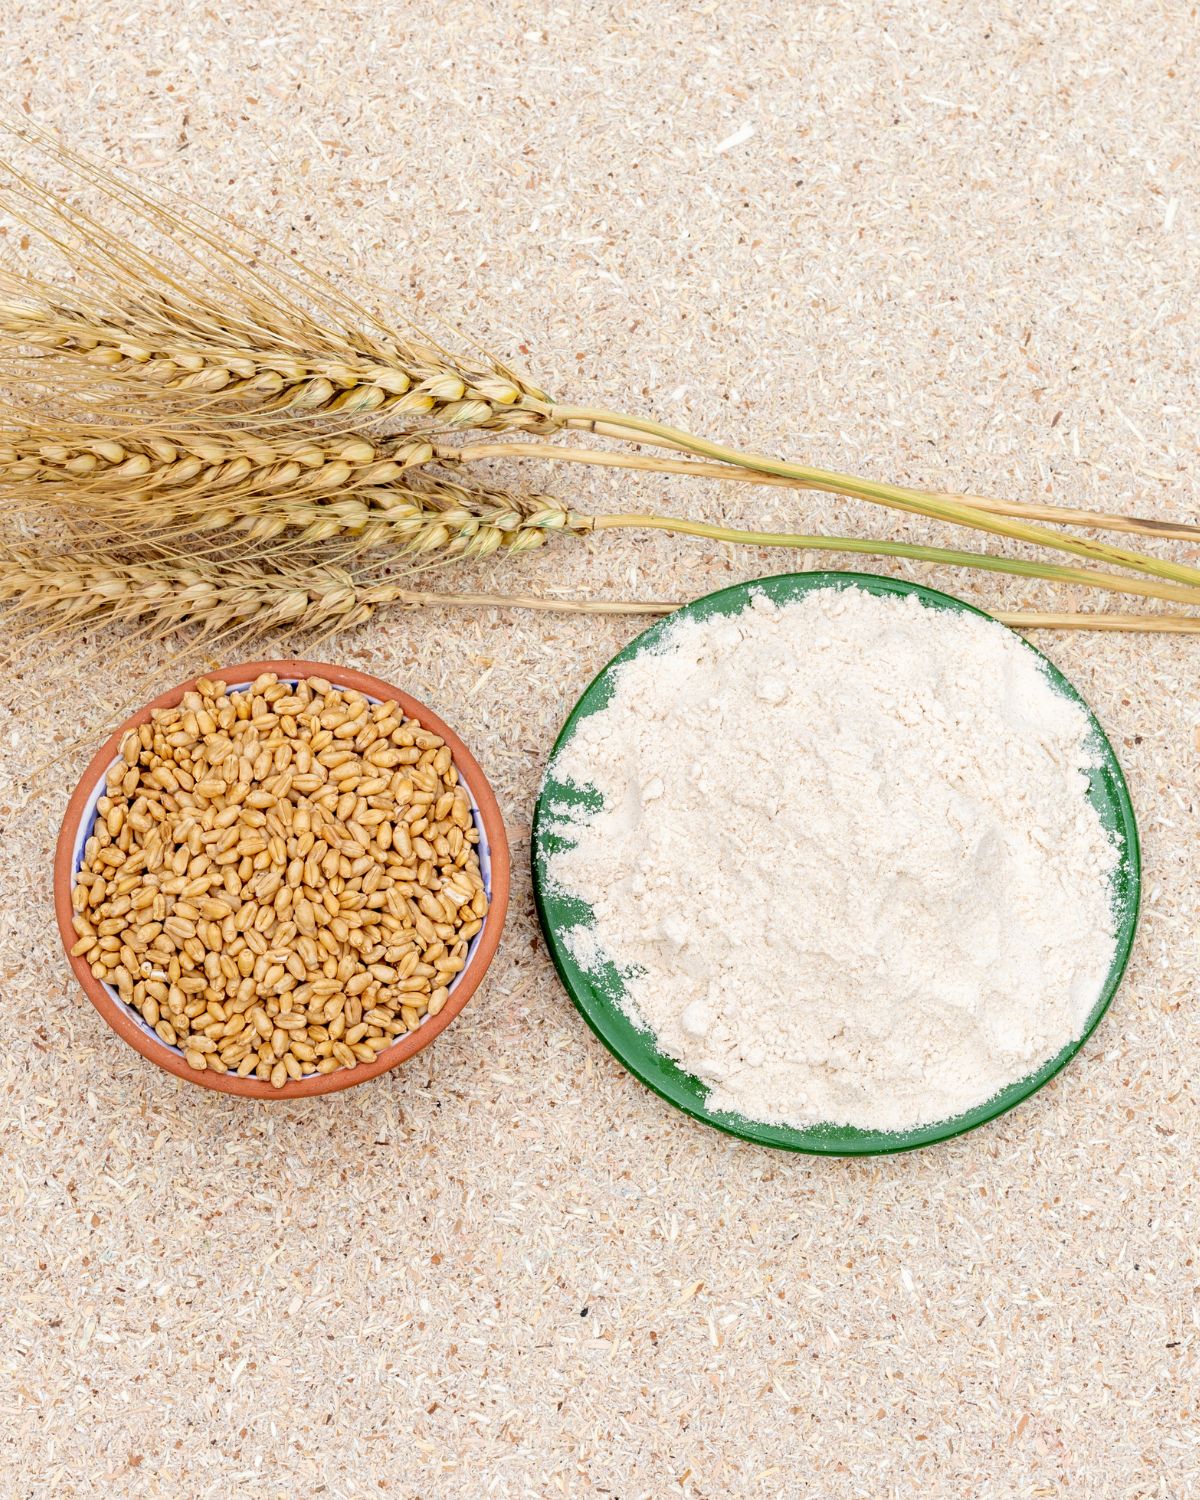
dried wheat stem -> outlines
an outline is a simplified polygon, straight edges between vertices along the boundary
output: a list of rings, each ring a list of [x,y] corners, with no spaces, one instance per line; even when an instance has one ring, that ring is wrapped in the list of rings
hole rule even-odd
[[[398,546],[406,553],[430,559],[487,556],[503,547],[513,553],[541,546],[549,534],[632,529],[656,530],[729,544],[885,556],[1009,574],[1200,606],[1200,590],[1103,571],[880,539],[750,531],[682,518],[641,513],[591,515],[567,510],[542,495],[530,498],[465,491],[453,486],[439,486],[430,492],[399,496],[383,489],[316,505],[283,503],[240,521],[223,512],[213,520],[216,530],[236,525],[260,540],[292,530],[300,542],[320,541],[339,535],[356,537],[359,546]]]
[[[1200,634],[1200,617],[1177,614],[1085,612],[1075,613],[997,612],[994,617],[1013,628],[1021,630],[1066,630],[1132,633]]]
[[[640,513],[590,515],[567,509],[549,497],[468,488],[434,476],[423,476],[418,483],[349,486],[332,498],[232,488],[212,496],[200,492],[182,512],[176,503],[165,517],[176,524],[173,532],[156,520],[154,502],[135,504],[139,534],[148,534],[162,543],[191,530],[223,535],[236,530],[258,543],[280,538],[291,548],[341,538],[355,551],[382,546],[423,561],[483,558],[502,550],[514,554],[540,547],[553,531],[576,534],[613,529],[649,529],[734,544],[887,556],[998,572],[1200,606],[1200,590],[1168,582],[1070,566],[883,540],[735,529],[684,518]]]
[[[989,611],[994,619],[1014,629],[1026,632],[1042,630],[1145,634],[1200,634],[1200,616],[1148,613],[1088,612],[1051,613],[1031,611]],[[621,613],[668,614],[683,606],[686,601],[631,601],[620,606]],[[426,602],[465,602],[468,596],[430,595]],[[518,596],[509,596],[508,603],[524,602]],[[493,602],[484,596],[479,602]]]
[[[673,601],[605,600],[522,594],[499,595],[483,592],[442,593],[406,590],[396,602],[415,607],[489,607],[520,608],[553,613],[614,615],[667,614],[678,608],[679,604]]]
[[[854,496],[890,508],[942,520],[1083,557],[1092,560],[1197,587],[1200,583],[1200,569],[1167,561],[1091,539],[1070,537],[1015,518],[988,514],[952,498],[775,459],[767,455],[744,453],[659,423],[609,412],[553,405],[549,415],[561,425],[594,430],[596,423],[623,425],[652,442],[662,440],[701,457],[796,481],[802,487]]]
[[[527,458],[797,488],[800,482],[726,465],[530,442],[490,442],[461,446],[406,435],[372,441],[362,436],[215,429],[210,433],[182,431],[148,439],[74,436],[69,430],[0,443],[0,481],[30,477],[42,482],[89,480],[93,487],[121,487],[126,494],[154,487],[244,485],[269,491],[324,492],[351,485],[385,485],[434,460],[453,467],[492,458]],[[996,514],[1173,539],[1200,541],[1200,526],[1103,512],[946,493],[939,497]]]
[[[219,531],[236,526],[260,541],[290,532],[298,543],[322,541],[338,536],[353,538],[358,547],[389,546],[428,560],[484,557],[502,549],[515,553],[541,546],[552,532],[581,533],[642,528],[731,544],[894,557],[1026,577],[1199,606],[1200,589],[1093,569],[878,539],[752,531],[676,517],[637,513],[591,515],[567,510],[545,496],[524,497],[465,489],[445,483],[403,494],[390,490],[368,490],[317,504],[283,501],[257,509],[240,520],[233,511],[214,513],[210,524]]]
[[[236,631],[335,631],[361,623],[382,607],[515,607],[571,613],[604,614],[664,614],[679,606],[671,601],[576,600],[523,594],[441,593],[409,589],[385,580],[366,583],[339,566],[258,568],[251,565],[154,562],[133,563],[113,557],[84,560],[43,555],[18,548],[0,557],[0,601],[52,626],[66,629],[96,620],[141,627],[161,636],[182,628],[198,628],[209,638]],[[1021,612],[996,615],[1014,628],[1200,633],[1200,616],[1081,613],[1049,614]]]
[[[461,446],[409,436],[371,440],[359,434],[325,434],[300,428],[240,430],[215,426],[210,430],[161,428],[149,437],[67,424],[41,424],[0,434],[0,490],[21,486],[35,497],[58,498],[57,490],[69,491],[71,503],[110,502],[114,492],[129,500],[162,489],[194,494],[235,488],[240,494],[324,495],[339,489],[393,484],[435,459],[444,466],[461,466],[489,458],[525,458],[794,487],[797,481],[717,463],[526,442],[493,441]],[[1200,526],[1043,505],[995,501],[979,496],[943,496],[993,513],[1170,538],[1200,540]]]
[[[993,571],[1195,605],[1200,604],[1200,591],[1171,583],[1089,569],[883,540],[735,529],[682,518],[641,513],[590,515],[566,509],[550,497],[465,488],[442,478],[424,477],[419,484],[352,485],[330,498],[234,488],[212,497],[200,493],[184,516],[177,507],[169,513],[179,532],[190,529],[223,535],[235,530],[258,542],[287,537],[293,547],[343,538],[357,550],[385,546],[427,561],[484,558],[502,550],[514,554],[542,546],[550,532],[582,533],[613,529],[653,529],[725,543],[886,556]],[[153,508],[144,517],[146,530],[153,526]]]
[[[553,443],[490,441],[457,447],[436,441],[432,446],[440,461],[465,463],[492,458],[532,458],[555,462],[599,466],[797,489],[813,488],[801,481],[774,474],[765,474],[723,463],[708,463],[693,459],[672,459],[600,449],[581,449]],[[1045,504],[998,500],[973,494],[938,492],[937,497],[992,514],[1020,517],[1027,520],[1136,534],[1159,539],[1174,539],[1200,542],[1200,525]],[[646,442],[645,438],[622,429],[629,441]],[[595,424],[594,430],[600,431],[604,424]]]
[[[383,412],[435,424],[549,431],[577,427],[630,442],[660,445],[811,488],[840,493],[1188,585],[1200,585],[1200,570],[1045,529],[1019,517],[973,505],[967,497],[931,494],[734,450],[660,423],[605,410],[560,405],[491,359],[455,356],[433,343],[400,334],[289,257],[265,269],[261,240],[214,216],[188,219],[123,178],[24,127],[11,132],[123,208],[199,268],[199,276],[182,274],[170,258],[143,251],[9,164],[5,203],[13,218],[38,230],[67,261],[77,281],[69,300],[52,284],[13,271],[0,274],[0,352],[53,355],[30,365],[51,384],[61,363],[79,369],[74,392],[104,409],[106,397],[92,382],[170,395],[174,410],[208,412],[221,406],[360,418]]]
[[[627,528],[655,529],[732,543],[902,557],[1034,577],[1191,604],[1200,603],[1200,591],[1176,584],[1084,569],[881,540],[739,530],[673,517],[630,513],[595,517],[568,510],[553,499],[462,486],[429,472],[410,477],[409,469],[454,452],[412,437],[373,443],[359,435],[328,436],[235,430],[204,434],[104,437],[85,430],[57,444],[32,428],[27,437],[0,447],[0,494],[6,485],[19,496],[44,487],[92,503],[88,515],[120,536],[122,527],[162,543],[192,531],[223,534],[235,529],[258,542],[287,537],[290,547],[349,537],[357,550],[382,544],[427,560],[482,558],[503,550],[515,553],[543,545],[548,533]]]
[[[358,581],[344,567],[292,565],[270,567],[218,560],[187,562],[169,558],[133,563],[101,553],[84,557],[49,557],[17,548],[0,559],[0,600],[10,600],[61,627],[96,617],[143,624],[158,632],[195,624],[214,634],[236,629],[337,629],[363,622],[380,604],[420,602],[411,591],[389,581]],[[1081,584],[1200,605],[1200,595],[1175,587],[1071,568],[893,542],[834,537],[746,533],[682,520],[638,515],[586,517],[560,511],[549,517],[538,512],[514,516],[506,542],[516,550],[541,543],[548,530],[583,531],[645,526],[721,541],[781,546],[815,551],[891,556]],[[430,559],[464,557],[494,550],[491,524],[459,506],[412,511],[400,506],[390,522],[386,509],[377,520],[398,527],[395,537],[402,551]],[[389,540],[384,531],[372,540]],[[490,538],[477,549],[479,536]]]

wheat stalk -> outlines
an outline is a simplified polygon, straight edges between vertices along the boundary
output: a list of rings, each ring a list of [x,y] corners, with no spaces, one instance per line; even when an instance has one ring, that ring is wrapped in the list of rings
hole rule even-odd
[[[745,530],[679,517],[642,513],[592,514],[566,509],[547,496],[523,497],[490,490],[471,490],[444,483],[431,483],[426,490],[366,491],[324,502],[286,501],[253,507],[240,519],[231,507],[213,518],[213,530],[237,529],[260,541],[290,533],[298,545],[343,538],[355,552],[382,546],[431,561],[488,556],[502,548],[514,554],[541,546],[554,532],[576,536],[612,530],[653,530],[725,544],[886,557],[993,572],[1200,606],[1200,590],[1099,570],[880,539]]]
[[[386,579],[362,580],[340,565],[284,565],[271,568],[228,561],[212,563],[173,560],[129,561],[114,554],[86,559],[46,555],[29,548],[9,550],[0,560],[0,602],[55,629],[102,622],[138,628],[156,637],[193,627],[207,640],[234,632],[335,632],[364,622],[382,607],[507,607],[587,614],[665,614],[679,606],[671,601],[583,600],[522,594],[502,595],[483,592],[445,593],[415,590]],[[1162,614],[1051,613],[998,613],[999,620],[1020,629],[1084,629],[1200,634],[1200,617]]]
[[[623,469],[802,490],[816,488],[791,477],[689,458],[669,459],[654,455],[526,441],[490,441],[453,447],[434,441],[434,455],[444,462],[451,455],[456,463],[500,459],[539,459],[552,462]],[[1090,509],[997,499],[978,495],[945,492],[937,496],[989,513],[1034,521],[1140,535],[1159,540],[1179,540],[1200,543],[1200,525]],[[635,443],[649,441],[631,432],[607,433],[603,423],[594,423],[591,430]]]
[[[513,555],[541,546],[554,532],[577,536],[617,529],[652,529],[722,543],[895,558],[1009,574],[1200,606],[1200,591],[1165,582],[1049,563],[876,539],[747,531],[684,518],[635,513],[593,515],[567,509],[548,498],[464,487],[430,479],[423,489],[369,488],[325,500],[241,495],[205,507],[190,520],[194,530],[219,536],[218,552],[225,550],[229,534],[239,532],[255,543],[279,539],[284,568],[202,557],[179,571],[180,536],[148,524],[137,533],[140,545],[158,549],[158,557],[130,564],[84,539],[74,556],[49,558],[18,548],[0,562],[0,599],[11,598],[33,608],[39,593],[27,590],[25,576],[36,566],[52,619],[63,624],[69,617],[69,594],[46,592],[49,578],[63,571],[83,599],[105,598],[115,576],[123,577],[122,608],[133,612],[136,598],[157,629],[193,620],[197,596],[221,629],[238,624],[308,628],[359,623],[358,606],[401,597],[405,591],[380,597],[371,591],[396,585],[356,582],[344,568],[313,568],[290,564],[290,555],[313,544],[340,540],[346,560],[381,547],[419,564],[486,557],[502,550]],[[248,613],[228,612],[242,596],[258,601]],[[320,606],[336,576],[334,605]],[[320,588],[306,591],[308,578],[317,578]]]
[[[521,594],[509,595],[474,592],[448,594],[416,590],[385,580],[363,581],[339,565],[288,565],[272,568],[234,562],[131,561],[115,556],[84,559],[41,554],[31,549],[11,549],[0,561],[0,602],[61,629],[95,621],[140,626],[159,636],[194,626],[208,638],[232,630],[331,631],[361,624],[383,606],[516,607],[572,613],[605,614],[665,613],[678,606],[658,601],[582,600]]]
[[[0,278],[0,348],[48,388],[76,395],[105,416],[121,411],[107,393],[113,388],[163,394],[172,419],[200,427],[221,411],[335,417],[345,426],[383,415],[431,424],[555,431],[582,429],[627,442],[663,446],[709,462],[694,466],[710,476],[739,468],[774,482],[838,493],[1061,551],[1143,575],[1138,581],[1115,574],[898,543],[730,530],[671,518],[625,515],[582,518],[557,506],[474,492],[470,505],[446,496],[435,521],[391,468],[382,486],[349,474],[343,512],[310,506],[344,466],[397,463],[381,452],[321,455],[319,478],[296,487],[305,466],[293,451],[273,468],[284,502],[272,512],[262,474],[268,466],[244,450],[198,470],[205,456],[184,446],[182,459],[157,450],[158,465],[113,481],[132,499],[160,490],[161,473],[184,474],[185,509],[218,493],[229,505],[209,512],[207,525],[228,519],[261,537],[289,532],[303,540],[352,532],[363,546],[396,537],[404,551],[451,556],[538,545],[549,529],[594,530],[637,525],[726,541],[912,558],[1082,584],[1194,604],[1199,601],[1200,569],[1044,529],[1002,504],[912,490],[733,450],[645,418],[559,404],[494,361],[452,355],[434,343],[399,334],[302,270],[261,271],[256,249],[180,216],[105,170],[57,149],[52,154],[206,270],[203,282],[128,242],[16,172],[16,217],[47,230],[78,282],[68,297],[49,282],[13,274]],[[90,498],[108,485],[98,466],[81,475]],[[1115,518],[1126,529],[1153,529],[1156,524]],[[446,462],[432,432],[425,444]],[[677,470],[683,460],[659,460],[659,467]],[[125,415],[151,412],[134,400]],[[67,453],[62,464],[80,463],[82,455]],[[148,455],[126,455],[137,469]],[[232,447],[244,441],[234,424]],[[59,380],[62,367],[80,376]]]
[[[738,451],[657,422],[609,411],[561,404],[493,360],[451,354],[434,343],[402,335],[294,260],[264,272],[260,245],[226,220],[198,213],[186,218],[111,171],[23,129],[14,134],[35,144],[202,269],[202,279],[179,272],[169,260],[137,247],[9,165],[8,211],[47,234],[91,298],[65,297],[50,283],[11,272],[0,280],[0,341],[10,354],[48,349],[81,362],[86,373],[124,381],[126,390],[166,392],[178,400],[177,412],[202,417],[225,405],[360,419],[382,413],[444,425],[522,428],[541,431],[583,429],[630,442],[664,446],[790,485],[838,493],[1196,587],[1200,570],[1087,539],[1047,531],[1002,503],[972,504],[972,497],[920,491]],[[1120,528],[1165,534],[1159,523],[1116,517]],[[103,390],[84,380],[74,391],[103,406]],[[39,375],[53,384],[55,363],[34,362]],[[1066,508],[1054,520],[1076,520]]]
[[[1025,631],[1036,630],[1098,631],[1108,633],[1154,633],[1187,635],[1200,634],[1200,617],[1165,613],[1127,613],[1090,611],[1074,613],[1020,611],[1016,612],[997,612],[994,617],[1012,628]]]
[[[459,447],[409,434],[372,439],[360,433],[326,433],[295,425],[239,430],[220,425],[160,426],[152,436],[67,421],[32,423],[0,435],[0,490],[19,491],[26,504],[63,497],[85,505],[118,491],[129,498],[167,489],[188,493],[236,488],[239,492],[325,494],[344,486],[387,485],[432,462],[457,468],[493,458],[526,458],[795,487],[794,481],[717,464],[530,442],[487,442]],[[964,497],[977,509],[1055,523],[1068,516],[1077,524],[1167,538],[1200,541],[1200,526],[1049,506],[996,501],[976,496]]]
[[[409,437],[372,441],[359,434],[323,436],[294,429],[184,431],[162,429],[155,435],[114,437],[97,428],[30,428],[0,443],[0,492],[29,510],[29,495],[50,497],[75,528],[76,551],[120,539],[169,549],[194,533],[224,538],[229,531],[288,552],[337,539],[348,556],[381,546],[425,563],[484,558],[503,550],[514,555],[541,546],[551,532],[583,533],[616,529],[653,529],[725,543],[884,556],[993,571],[1189,604],[1200,604],[1200,590],[1162,581],[1127,577],[1113,572],[882,540],[736,529],[683,518],[642,513],[591,515],[569,509],[548,495],[521,495],[484,486],[464,486],[423,465],[439,454],[436,445]]]
[[[725,543],[885,556],[998,572],[1200,605],[1200,590],[1097,570],[882,540],[737,529],[676,517],[642,513],[590,515],[564,507],[551,497],[459,485],[436,473],[409,473],[429,455],[430,445],[407,439],[375,444],[358,435],[321,440],[268,433],[232,433],[202,438],[82,440],[55,446],[35,437],[0,448],[0,489],[21,498],[45,485],[53,495],[65,484],[72,501],[83,498],[89,519],[111,535],[161,544],[178,541],[190,531],[222,535],[234,529],[256,543],[287,537],[293,548],[340,538],[357,552],[384,545],[426,561],[484,558],[501,550],[515,554],[541,546],[550,532],[582,533],[615,529],[653,529]]]

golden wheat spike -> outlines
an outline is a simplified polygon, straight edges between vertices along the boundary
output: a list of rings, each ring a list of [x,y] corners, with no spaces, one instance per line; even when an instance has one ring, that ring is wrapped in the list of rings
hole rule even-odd
[[[111,504],[113,497],[144,498],[154,495],[165,505],[176,495],[218,494],[233,489],[257,493],[315,494],[332,492],[347,485],[386,485],[433,462],[434,446],[421,438],[395,438],[373,441],[357,433],[318,433],[302,428],[230,429],[159,426],[155,429],[122,430],[98,425],[42,421],[0,430],[0,493],[19,503],[35,504],[49,498],[81,504]]]
[[[7,201],[15,217],[42,228],[78,282],[64,294],[32,278],[17,276],[13,295],[0,293],[0,345],[53,390],[60,366],[75,372],[60,389],[106,410],[114,382],[129,392],[158,391],[194,417],[232,400],[235,412],[248,401],[264,409],[337,416],[340,421],[372,420],[415,395],[425,411],[397,411],[425,424],[591,431],[627,442],[663,446],[803,488],[848,494],[877,505],[967,527],[1170,582],[1177,598],[1200,590],[1200,569],[1075,534],[1064,534],[951,494],[926,492],[737,450],[649,419],[590,407],[558,404],[496,363],[458,356],[393,331],[344,294],[284,256],[267,272],[253,242],[212,215],[180,215],[120,177],[40,138],[37,145],[200,270],[177,272],[171,260],[140,249],[12,167]],[[377,370],[391,370],[404,391],[388,391]]]
[[[440,426],[540,430],[545,395],[489,357],[448,355],[435,341],[392,328],[232,222],[216,220],[220,234],[202,224],[199,209],[188,220],[120,177],[47,139],[12,131],[126,213],[147,234],[175,250],[174,258],[139,247],[82,208],[47,189],[12,162],[0,162],[0,204],[13,219],[38,233],[65,263],[72,286],[65,288],[32,273],[0,269],[0,348],[11,371],[92,398],[98,405],[120,403],[113,390],[132,380],[144,396],[156,393],[182,409],[206,411],[221,407],[359,418],[379,413],[436,422]],[[76,372],[59,372],[64,359]]]
[[[572,613],[627,614],[664,612],[676,606],[664,601],[583,600],[522,594],[444,593],[416,590],[386,579],[359,579],[339,565],[286,565],[271,569],[222,561],[219,565],[161,559],[133,563],[114,554],[82,560],[42,554],[32,549],[14,549],[0,559],[0,602],[43,625],[70,629],[94,621],[139,628],[154,638],[193,628],[207,641],[234,633],[338,631],[362,623],[383,606],[514,607]]]

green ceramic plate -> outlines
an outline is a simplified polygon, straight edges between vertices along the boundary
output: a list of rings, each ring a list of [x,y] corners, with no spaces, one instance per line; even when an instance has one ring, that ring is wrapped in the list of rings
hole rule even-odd
[[[994,1119],[1040,1089],[1078,1052],[1105,1012],[1121,980],[1134,939],[1140,894],[1139,844],[1132,806],[1118,760],[1096,719],[1091,715],[1099,762],[1091,777],[1088,797],[1122,850],[1113,885],[1119,920],[1116,948],[1106,983],[1081,1036],[1035,1071],[969,1112],[912,1131],[892,1133],[829,1125],[795,1128],[765,1124],[707,1108],[705,1084],[656,1050],[652,1036],[632,1022],[620,1006],[621,982],[614,969],[595,979],[577,965],[563,940],[564,931],[591,917],[587,905],[552,892],[545,876],[546,859],[560,845],[551,829],[566,807],[595,804],[595,794],[559,783],[547,773],[536,807],[532,837],[534,889],[539,917],[555,966],[571,998],[597,1036],[635,1076],[670,1103],[722,1131],[762,1145],[814,1154],[852,1156],[901,1152],[945,1140]],[[694,601],[638,636],[605,667],[581,697],[559,735],[554,753],[572,736],[581,720],[605,706],[612,692],[612,672],[625,661],[654,646],[670,623],[681,615],[734,615],[744,608],[752,592],[763,592],[776,601],[788,601],[815,589],[856,586],[877,594],[916,594],[928,607],[987,615],[961,600],[928,588],[877,575],[820,571],[774,576],[725,589]],[[1043,655],[1021,638],[1038,658],[1059,693],[1088,707],[1073,687]]]

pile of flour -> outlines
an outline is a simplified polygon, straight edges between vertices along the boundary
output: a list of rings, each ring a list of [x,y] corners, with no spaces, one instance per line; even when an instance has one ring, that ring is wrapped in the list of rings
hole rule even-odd
[[[1080,1034],[1105,980],[1116,942],[1111,880],[1119,855],[1086,797],[1090,723],[1084,710],[1054,691],[1038,660],[1012,633],[975,615],[929,609],[912,596],[877,596],[855,587],[815,591],[780,607],[759,594],[739,617],[681,618],[656,647],[619,668],[609,705],[581,722],[550,768],[556,780],[600,792],[600,810],[551,813],[550,829],[574,845],[545,856],[550,887],[588,903],[595,921],[566,935],[576,961],[599,977],[610,962],[623,978],[623,1005],[667,1053],[710,1086],[709,1105],[764,1122],[906,1129],[964,1112],[1033,1070]]]

